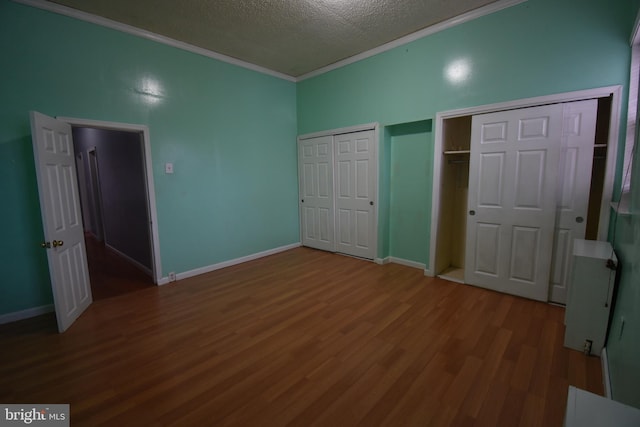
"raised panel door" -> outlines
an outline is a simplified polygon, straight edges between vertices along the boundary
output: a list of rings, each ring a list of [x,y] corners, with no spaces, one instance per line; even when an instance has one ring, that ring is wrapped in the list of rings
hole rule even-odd
[[[471,144],[466,249],[465,282],[504,292],[539,300],[547,300],[550,263],[554,232],[556,188],[562,131],[562,105],[557,105],[537,107],[479,115],[472,117],[472,140]]]
[[[31,112],[32,139],[43,223],[45,246],[47,253],[57,321],[59,331],[63,332],[73,323],[92,302],[92,297],[89,278],[83,228],[76,177],[74,152],[70,125],[36,112]]]

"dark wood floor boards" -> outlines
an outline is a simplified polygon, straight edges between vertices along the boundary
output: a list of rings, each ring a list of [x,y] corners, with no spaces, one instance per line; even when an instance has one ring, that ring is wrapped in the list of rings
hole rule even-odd
[[[160,287],[149,288],[95,302],[65,334],[57,335],[51,314],[0,327],[0,402],[71,403],[73,426],[117,425],[320,426],[497,426],[561,426],[569,383],[602,394],[600,360],[563,347],[563,308],[423,276],[422,270],[391,264],[380,266],[366,261],[304,248],[300,248]]]

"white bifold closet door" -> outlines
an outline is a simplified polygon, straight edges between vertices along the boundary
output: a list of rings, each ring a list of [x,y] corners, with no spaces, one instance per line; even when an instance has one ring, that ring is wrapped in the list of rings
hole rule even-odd
[[[306,246],[371,259],[375,258],[377,229],[375,198],[377,189],[375,135],[374,131],[360,131],[351,133],[303,139],[298,142],[301,228],[302,244]]]
[[[574,238],[584,236],[584,219],[587,215],[588,193],[583,186],[590,186],[595,122],[596,100],[564,104],[556,104],[473,116],[472,120],[466,251],[465,256],[465,282],[499,291],[544,301],[548,300],[550,283],[557,281],[557,287],[566,287],[565,278],[568,266],[566,255]]]

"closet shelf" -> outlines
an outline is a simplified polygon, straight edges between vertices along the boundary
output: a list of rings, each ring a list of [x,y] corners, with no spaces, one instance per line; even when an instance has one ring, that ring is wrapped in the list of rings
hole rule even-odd
[[[445,156],[446,155],[463,154],[469,154],[470,152],[470,150],[448,150],[444,151]]]
[[[594,144],[594,148],[603,148],[607,147],[607,144]]]

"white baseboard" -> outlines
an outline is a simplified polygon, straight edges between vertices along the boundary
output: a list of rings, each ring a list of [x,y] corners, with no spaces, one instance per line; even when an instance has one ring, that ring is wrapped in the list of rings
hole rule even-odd
[[[51,304],[42,306],[35,307],[19,311],[0,315],[0,324],[10,323],[13,322],[33,317],[52,312],[54,311],[54,306]]]
[[[395,257],[389,257],[389,262],[398,264],[424,270],[426,266],[424,263],[421,263],[413,261]]]
[[[610,376],[609,368],[607,350],[606,352],[606,347],[603,347],[601,354],[601,359],[603,378],[603,383],[604,387],[605,397],[612,399]]]
[[[424,270],[424,275],[430,277],[435,277],[435,276],[432,270],[428,268],[425,267]]]
[[[300,242],[299,242],[279,247],[257,253],[242,257],[199,268],[176,274],[176,281],[196,276],[210,272],[227,267],[239,264],[257,259],[282,252],[302,246]],[[158,285],[164,285],[170,283],[169,278],[167,277],[163,277],[158,281]]]
[[[105,246],[110,250],[117,254],[119,256],[126,259],[129,262],[133,264],[142,271],[149,276],[153,277],[152,270],[138,261],[107,243],[105,241]]]
[[[420,269],[426,269],[426,265],[422,263],[417,262],[400,258],[388,256],[384,258],[375,258],[374,261],[377,264],[382,265],[390,263],[393,263]]]

